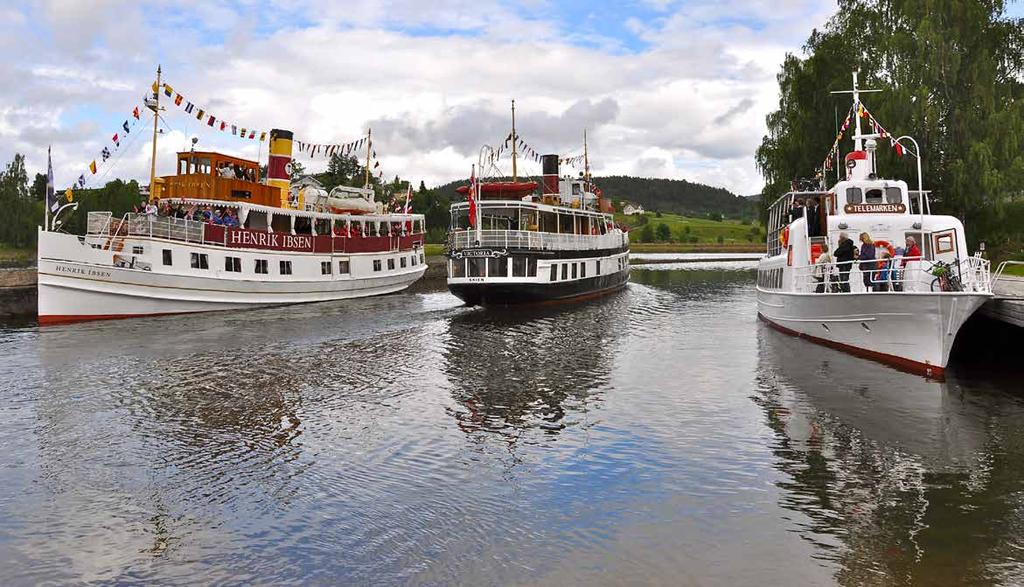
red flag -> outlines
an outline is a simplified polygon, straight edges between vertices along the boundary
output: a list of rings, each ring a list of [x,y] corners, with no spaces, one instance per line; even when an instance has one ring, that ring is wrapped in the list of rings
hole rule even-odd
[[[135,107],[133,111],[133,114],[134,118],[139,119],[140,119],[140,112],[138,107]]]
[[[224,131],[226,127],[226,122],[222,121],[221,120],[220,129],[222,131]]]
[[[211,115],[208,120],[208,126],[213,127],[215,122],[215,117]]]
[[[904,154],[904,150],[901,144],[897,142],[896,142],[894,146],[897,156],[898,156],[902,158]]]
[[[469,219],[471,227],[475,227],[476,217],[476,190],[477,190],[475,174],[475,167],[473,173],[471,174],[470,183],[468,194],[469,208]]]

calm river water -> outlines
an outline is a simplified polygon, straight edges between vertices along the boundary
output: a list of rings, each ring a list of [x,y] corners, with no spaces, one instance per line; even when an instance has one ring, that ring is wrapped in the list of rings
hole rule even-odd
[[[76,583],[153,584],[437,584],[889,585],[1020,584],[1024,579],[1024,405],[1020,363],[997,368],[986,331],[964,333],[985,344],[984,352],[961,352],[945,383],[925,380],[776,333],[756,320],[751,263],[709,263],[636,268],[626,291],[580,305],[499,311],[465,308],[444,291],[241,313],[85,324],[39,330],[31,326],[0,328],[0,584]]]

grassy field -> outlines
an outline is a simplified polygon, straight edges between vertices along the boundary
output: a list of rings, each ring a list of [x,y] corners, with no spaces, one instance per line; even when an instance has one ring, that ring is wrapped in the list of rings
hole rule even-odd
[[[1004,270],[1004,274],[1007,275],[1020,276],[1024,277],[1024,266],[1018,265],[1008,265]],[[997,264],[993,264],[993,267],[999,266]]]
[[[658,224],[665,224],[671,233],[670,242],[690,245],[710,244],[758,245],[763,249],[764,243],[763,228],[758,225],[745,224],[735,220],[714,221],[709,219],[686,217],[674,214],[665,213],[659,218],[653,213],[645,213],[646,223],[650,225],[657,235]],[[631,227],[631,243],[641,242],[643,228],[641,217],[616,214],[615,221]]]
[[[34,261],[36,258],[36,253],[34,249],[24,249],[10,248],[5,245],[0,245],[0,262],[13,263],[22,263]]]

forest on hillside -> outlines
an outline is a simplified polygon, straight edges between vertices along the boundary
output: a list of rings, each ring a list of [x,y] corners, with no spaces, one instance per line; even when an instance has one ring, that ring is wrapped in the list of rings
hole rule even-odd
[[[860,87],[883,90],[861,96],[865,104],[885,128],[895,136],[910,135],[921,144],[924,188],[933,190],[933,212],[954,214],[965,221],[972,244],[983,239],[1007,255],[1019,254],[1024,241],[1024,61],[1024,19],[1006,18],[1002,0],[839,0],[839,9],[823,29],[812,31],[801,55],[787,55],[778,76],[780,95],[779,109],[767,115],[767,131],[755,159],[767,182],[762,200],[768,204],[787,191],[793,178],[812,177],[820,168],[836,136],[836,125],[850,106],[849,94],[833,96],[828,92],[850,90],[852,69],[860,68]],[[878,149],[879,174],[916,183],[915,160],[910,154],[902,157],[883,139]],[[853,149],[848,138],[839,145],[843,154]]]

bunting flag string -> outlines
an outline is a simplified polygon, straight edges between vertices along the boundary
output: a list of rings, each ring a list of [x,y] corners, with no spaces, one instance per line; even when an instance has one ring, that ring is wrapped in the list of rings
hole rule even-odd
[[[141,109],[137,106],[132,109],[130,116],[124,120],[119,130],[110,137],[111,144],[102,146],[99,157],[91,160],[87,165],[87,173],[82,173],[74,183],[73,188],[78,189],[84,188],[89,183],[88,178],[97,174],[115,154],[120,149],[122,142],[127,140],[132,131],[141,119]]]
[[[832,146],[822,165],[822,169],[828,171],[833,170],[834,162],[834,157],[838,151],[840,142],[849,126],[854,115],[867,119],[873,134],[877,134],[880,138],[889,140],[897,155],[903,157],[903,149],[901,145],[895,141],[891,134],[882,126],[862,102],[860,102],[855,106],[851,106],[843,122]]]
[[[268,133],[247,127],[243,128],[241,133],[237,133],[238,125],[232,124],[201,107],[196,103],[189,100],[182,94],[176,91],[169,84],[163,83],[162,88],[164,95],[169,98],[173,97],[173,104],[183,110],[185,114],[193,115],[200,122],[215,130],[226,133],[230,127],[232,136],[237,136],[243,139],[265,141]],[[160,90],[155,81],[152,87],[154,94]]]
[[[344,156],[348,156],[355,153],[359,153],[366,146],[367,136],[363,138],[343,144],[319,144],[298,140],[294,141],[294,145],[297,152],[305,155],[312,159],[321,155],[329,158],[337,154]],[[371,159],[376,159],[376,154],[374,150],[371,154]]]
[[[523,139],[517,136],[514,139],[512,133],[509,133],[498,147],[497,149],[491,151],[488,157],[490,163],[495,163],[502,158],[505,153],[511,151],[513,142],[519,155],[540,164],[541,160],[541,154]],[[559,159],[560,164],[575,167],[583,163],[585,158],[583,154],[571,157],[563,157]]]

